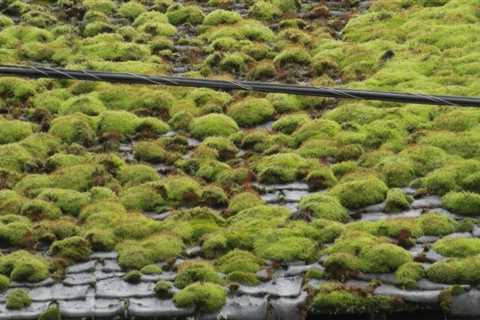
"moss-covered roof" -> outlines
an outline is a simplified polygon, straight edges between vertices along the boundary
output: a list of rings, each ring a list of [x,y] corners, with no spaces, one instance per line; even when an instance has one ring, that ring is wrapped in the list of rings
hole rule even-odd
[[[311,314],[373,314],[431,309],[453,315],[478,316],[480,233],[480,112],[475,109],[378,102],[336,101],[328,98],[182,88],[2,77],[0,81],[0,319],[29,318],[57,319],[59,312],[65,317],[176,317],[220,313],[228,318],[305,316]],[[0,3],[0,62],[12,64],[43,64],[72,68],[225,79],[243,79],[423,93],[479,96],[480,7],[477,0],[377,0],[373,1],[221,0],[175,2],[171,0],[7,0]]]

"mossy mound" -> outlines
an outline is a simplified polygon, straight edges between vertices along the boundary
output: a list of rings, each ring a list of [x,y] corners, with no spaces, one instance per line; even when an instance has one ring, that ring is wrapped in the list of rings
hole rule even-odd
[[[255,168],[259,181],[272,184],[273,183],[286,183],[295,181],[304,177],[306,174],[309,167],[309,163],[305,159],[298,155],[293,153],[280,153],[275,155],[265,157],[260,160],[255,167]]]
[[[341,182],[332,188],[330,192],[332,195],[338,197],[342,205],[350,209],[356,209],[382,202],[386,197],[388,188],[386,186],[380,179],[373,177],[366,177],[357,180]]]
[[[26,282],[38,282],[46,279],[49,275],[49,264],[45,259],[22,250],[19,250],[10,254],[0,257],[0,274],[9,276],[12,281]]]
[[[13,289],[8,293],[6,301],[6,305],[7,309],[16,310],[20,310],[27,307],[31,305],[32,303],[31,297],[25,289]]]
[[[237,132],[239,128],[236,122],[231,118],[225,115],[219,114],[210,114],[208,115],[202,116],[194,119],[190,126],[190,131],[193,136],[199,139],[203,139],[210,136],[228,136],[232,134]]]
[[[249,127],[264,123],[266,121],[272,119],[275,110],[268,100],[264,99],[249,99],[242,102],[233,104],[228,110],[227,114],[235,120],[239,126],[244,127]]]
[[[226,302],[226,290],[220,286],[213,283],[206,282],[202,283],[193,283],[175,294],[174,298],[174,302],[177,307],[185,308],[188,307],[194,307],[198,312],[209,313],[220,310]]]

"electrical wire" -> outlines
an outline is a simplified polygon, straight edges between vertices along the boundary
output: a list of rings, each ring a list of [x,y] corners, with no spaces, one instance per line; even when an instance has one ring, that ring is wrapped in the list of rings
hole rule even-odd
[[[266,82],[248,81],[215,80],[166,76],[152,76],[133,73],[112,72],[85,70],[71,70],[37,65],[33,66],[13,65],[0,65],[0,76],[12,76],[32,78],[47,78],[73,80],[102,81],[116,83],[158,85],[193,87],[200,87],[224,90],[240,90],[273,93],[280,93],[298,95],[326,97],[341,99],[372,100],[404,103],[434,105],[480,107],[480,97],[433,95],[410,93],[387,92],[340,88],[320,87],[293,85]]]

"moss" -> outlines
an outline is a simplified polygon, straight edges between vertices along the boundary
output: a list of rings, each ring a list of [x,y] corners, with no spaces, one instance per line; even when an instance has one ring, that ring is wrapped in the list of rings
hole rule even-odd
[[[410,253],[404,249],[398,246],[392,244],[386,243],[382,244],[378,244],[372,247],[368,247],[361,251],[360,257],[363,261],[364,265],[362,269],[367,272],[379,273],[395,271],[397,269],[402,265],[413,260]]]
[[[71,114],[73,115],[64,116],[56,118],[52,121],[49,133],[61,139],[65,143],[69,144],[76,143],[83,145],[88,145],[92,144],[95,138],[95,132],[92,127],[87,117],[83,115],[79,114]]]
[[[413,200],[410,196],[406,195],[401,189],[395,188],[394,189],[390,189],[387,193],[387,195],[385,205],[385,211],[388,212],[398,212],[409,209],[410,208],[410,204]]]
[[[390,187],[405,187],[414,179],[415,175],[415,169],[413,164],[406,159],[398,156],[393,156],[385,158],[378,163],[375,168],[378,172],[382,174],[386,183]]]
[[[136,128],[136,132],[141,135],[162,135],[168,132],[170,129],[169,125],[160,119],[153,117],[144,117],[139,119],[139,122],[137,127]]]
[[[31,254],[29,252],[22,250],[18,250],[5,256],[0,257],[0,274],[9,276],[12,281],[25,282],[39,282],[45,279],[49,276],[49,264],[45,259],[39,256]]]
[[[326,166],[310,171],[305,179],[310,188],[310,189],[314,190],[325,189],[329,188],[333,186],[337,183],[337,179],[333,173],[331,168]]]
[[[62,214],[60,209],[51,203],[43,200],[35,199],[30,201],[29,201],[22,206],[21,211],[21,215],[25,216],[29,218],[33,221],[43,220],[44,218],[49,219],[55,219],[59,218]]]
[[[265,99],[253,98],[249,98],[237,103],[233,104],[228,110],[227,114],[235,120],[239,126],[244,127],[248,127],[258,125],[272,119],[275,110],[269,101]]]
[[[210,114],[193,119],[190,127],[190,131],[193,136],[199,139],[203,139],[210,136],[228,136],[238,131],[239,128],[236,122],[231,118],[225,115],[219,114]]]
[[[133,270],[131,271],[130,271],[126,274],[125,275],[123,279],[127,282],[129,283],[136,284],[140,283],[142,275],[143,274],[139,271],[137,270]]]
[[[340,130],[340,126],[335,122],[329,120],[319,119],[309,121],[304,124],[299,128],[292,134],[294,139],[295,145],[299,145],[308,139],[316,138],[319,139],[327,139],[332,137]]]
[[[63,114],[81,113],[90,116],[95,116],[108,109],[103,105],[102,101],[95,96],[90,94],[85,94],[87,95],[82,95],[73,97],[65,101],[61,106],[59,112]]]
[[[416,287],[417,281],[421,280],[425,275],[425,271],[422,264],[414,262],[410,262],[404,264],[399,267],[395,273],[395,278],[397,283],[404,288],[411,289]]]
[[[443,166],[447,162],[448,156],[442,149],[435,147],[431,146],[427,146],[417,145],[418,146],[409,147],[403,150],[399,155],[407,158],[413,163],[414,171],[417,176],[423,176],[432,171]]]
[[[285,236],[281,237],[278,233],[268,234],[258,238],[255,242],[255,254],[266,259],[270,259],[278,261],[313,261],[317,256],[317,246],[315,242],[308,238],[295,236]]]
[[[305,273],[305,280],[307,281],[313,279],[320,280],[325,278],[325,273],[322,269],[316,268],[309,268]]]
[[[417,222],[422,230],[423,234],[429,236],[443,236],[455,232],[457,227],[457,223],[452,219],[447,216],[440,213],[431,212],[423,214],[418,218]]]
[[[277,6],[270,2],[264,1],[257,1],[250,7],[249,11],[250,15],[251,15],[256,18],[262,20],[267,20],[267,21],[275,19],[280,17],[282,13],[282,10],[277,7]]]
[[[83,238],[79,236],[73,236],[65,239],[56,241],[50,246],[49,253],[51,255],[63,257],[77,262],[82,261],[86,261],[89,257],[91,253],[91,248],[89,243]]]
[[[80,227],[76,225],[76,220],[70,217],[66,217],[56,220],[43,220],[34,225],[32,233],[32,237],[34,242],[43,244],[48,243],[48,244],[56,240],[59,240],[78,235],[80,232]]]
[[[465,160],[463,161],[457,161],[446,165],[430,173],[424,178],[421,181],[422,186],[427,188],[431,192],[442,196],[450,191],[457,191],[462,189],[462,183],[465,178],[480,168],[480,163],[475,160]]]
[[[474,193],[468,192],[454,192],[452,191],[443,196],[442,201],[443,206],[449,210],[453,212],[461,215],[470,216],[475,216],[479,214],[480,210],[480,195]]]
[[[0,214],[17,214],[21,212],[21,207],[25,204],[27,200],[22,196],[16,192],[11,190],[0,190]]]
[[[240,284],[248,286],[255,286],[259,284],[260,284],[260,282],[254,273],[250,273],[238,271],[234,271],[226,276],[226,278],[227,282],[236,284]]]
[[[156,295],[159,299],[166,300],[167,300],[173,297],[173,290],[172,292],[173,287],[171,283],[166,281],[161,280],[156,283],[154,287],[154,291]]]
[[[168,200],[176,204],[188,205],[192,205],[198,202],[201,197],[202,191],[200,184],[195,180],[187,176],[175,175],[170,175],[164,185],[166,190]]]
[[[256,170],[258,180],[265,183],[286,183],[295,181],[304,177],[309,166],[308,162],[305,159],[298,155],[293,153],[277,153],[279,154],[264,157],[259,160],[254,169]]]
[[[235,214],[245,209],[251,208],[260,205],[264,204],[264,202],[256,193],[250,192],[245,192],[235,195],[230,201],[230,203],[228,209],[229,213],[234,214]]]
[[[470,284],[475,285],[480,283],[480,275],[478,272],[480,261],[480,256],[472,256],[474,257],[460,258],[455,258],[443,260],[435,263],[429,268],[426,270],[427,278],[432,281],[447,284]]]
[[[98,124],[98,130],[99,134],[114,132],[124,135],[132,135],[135,131],[137,127],[140,123],[138,118],[133,114],[129,112],[125,111],[107,111],[102,113],[99,117]]]
[[[21,140],[32,134],[32,125],[27,122],[15,120],[8,120],[0,118],[0,144],[6,144],[16,142]]]
[[[358,291],[346,288],[342,285],[338,283],[327,282],[320,287],[314,297],[310,307],[314,312],[318,312],[324,314],[330,314],[334,315],[339,314],[347,315],[352,314],[380,314],[389,312],[394,306],[398,306],[399,302],[394,297],[375,296],[366,292]]]
[[[131,1],[133,2],[129,2],[122,4],[118,10],[118,13],[124,17],[125,17],[131,20],[134,20],[140,15],[146,11],[145,7],[140,3]]]
[[[166,15],[171,23],[175,25],[185,23],[189,23],[193,25],[201,24],[204,19],[204,15],[202,11],[199,6],[193,5],[187,5],[185,6],[181,4],[172,4],[167,10]]]
[[[445,237],[435,242],[432,249],[444,256],[449,257],[465,257],[472,256],[480,254],[480,239],[472,238],[453,238]]]
[[[160,179],[159,175],[155,169],[147,165],[137,164],[135,165],[129,165],[123,166],[120,170],[118,174],[118,179],[123,185],[127,186],[131,186],[138,185],[143,183],[152,181],[156,181]]]
[[[224,137],[207,137],[202,143],[202,144],[214,149],[218,151],[220,160],[226,160],[234,158],[238,152],[238,149],[231,140]]]
[[[61,312],[59,306],[55,304],[50,304],[47,309],[42,312],[39,317],[38,320],[61,320]]]
[[[309,120],[309,118],[307,114],[299,113],[296,113],[292,114],[286,115],[277,120],[272,124],[272,128],[277,131],[287,134],[291,134],[292,133],[298,128]],[[278,109],[276,106],[276,110],[278,111]]]
[[[29,241],[29,237],[31,233],[31,226],[28,220],[22,217],[24,219],[17,219],[21,216],[11,215],[3,215],[4,221],[0,221],[0,240],[4,243],[9,246],[16,247],[23,247],[28,246]]]
[[[44,133],[34,133],[21,141],[19,144],[29,152],[34,155],[42,159],[46,158],[52,154],[59,151],[61,144],[61,140],[54,136]]]
[[[219,271],[228,274],[235,272],[251,273],[255,273],[260,270],[263,264],[263,260],[257,257],[250,252],[236,249],[231,251],[227,254],[219,258],[215,263],[216,266]]]
[[[78,191],[86,191],[90,189],[93,185],[95,179],[103,177],[105,174],[103,168],[99,166],[86,164],[87,165],[83,164],[59,169],[52,173],[51,177],[54,185],[58,188],[65,189],[70,189]]]
[[[154,186],[146,184],[140,184],[140,185],[124,189],[124,190],[120,195],[120,202],[126,209],[131,210],[154,211],[161,211],[165,207],[166,203],[166,199],[164,199],[162,195]]]
[[[174,299],[175,306],[182,308],[195,307],[197,312],[206,313],[214,312],[220,310],[226,302],[226,290],[217,284],[206,282],[202,283],[195,283],[188,286],[175,294]]]
[[[301,47],[290,47],[282,51],[275,57],[274,61],[275,65],[281,68],[285,68],[299,66],[308,66],[312,63],[312,58],[308,51]]]
[[[195,174],[195,176],[205,179],[207,181],[211,182],[215,181],[216,177],[223,171],[231,169],[230,168],[230,166],[220,161],[206,159],[200,162],[198,169]]]
[[[154,264],[150,264],[145,266],[140,270],[142,274],[160,274],[163,272],[162,268],[158,265]]]
[[[38,163],[34,158],[25,148],[18,144],[15,143],[13,144],[0,145],[0,167],[10,170],[20,172],[29,171],[38,167]]]
[[[112,14],[115,9],[116,6],[114,2],[110,0],[83,0],[83,4],[87,9],[95,11],[98,11],[108,15],[108,14]]]
[[[155,235],[140,241],[130,240],[124,241],[115,246],[119,256],[118,262],[123,268],[130,269],[140,269],[147,265],[149,265],[163,260],[164,261],[176,257],[183,249],[183,244],[181,240],[173,236],[167,235]]]
[[[6,305],[7,309],[14,310],[20,310],[25,308],[31,305],[32,303],[31,297],[25,289],[13,289],[7,294],[6,301]]]
[[[244,54],[240,53],[232,53],[230,54],[226,54],[221,60],[219,64],[220,69],[224,71],[238,74],[243,72],[245,71],[247,67],[246,65],[249,60],[250,57]],[[207,63],[209,63],[208,57],[207,59]]]
[[[339,201],[334,197],[328,195],[324,193],[312,193],[302,198],[299,204],[299,208],[302,212],[315,218],[319,218],[324,219],[342,222],[347,222],[349,219],[349,217],[347,209],[341,205]]]
[[[216,9],[208,14],[205,18],[203,22],[204,25],[209,26],[214,26],[226,24],[233,24],[241,20],[241,16],[237,12],[224,10],[222,9]]]
[[[341,182],[331,189],[330,193],[334,196],[338,197],[342,205],[350,209],[356,209],[381,202],[385,199],[388,189],[382,181],[374,177],[367,177],[361,179],[345,182]]]
[[[90,197],[88,193],[84,193],[72,190],[68,190],[52,188],[43,189],[38,195],[37,199],[43,200],[51,202],[61,209],[64,214],[76,216],[80,213],[80,209],[84,206],[89,203]]]
[[[3,275],[0,275],[0,292],[4,292],[5,291],[9,288],[10,284],[10,279],[7,277]]]
[[[467,191],[476,192],[478,193],[480,190],[480,173],[479,175],[478,171],[467,176],[461,183],[462,185]]]
[[[210,207],[217,208],[222,208],[227,206],[228,204],[228,198],[226,194],[223,190],[222,188],[212,185],[208,186],[207,186],[203,189],[202,198],[202,202],[206,205]]]
[[[189,261],[180,266],[177,273],[175,280],[175,286],[180,289],[182,289],[193,283],[198,282],[207,282],[221,284],[222,280],[211,265],[204,261]]]

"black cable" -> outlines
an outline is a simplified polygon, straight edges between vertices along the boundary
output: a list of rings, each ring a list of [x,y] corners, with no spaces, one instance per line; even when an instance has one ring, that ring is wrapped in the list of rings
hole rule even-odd
[[[70,70],[58,68],[38,66],[33,67],[10,65],[0,65],[0,76],[15,76],[33,78],[48,78],[72,80],[101,81],[116,83],[162,85],[192,87],[200,87],[225,90],[239,90],[312,96],[327,97],[343,99],[375,100],[393,102],[435,105],[480,107],[480,97],[449,96],[406,93],[385,92],[338,88],[304,86],[252,81],[239,81],[217,80],[163,76],[150,76],[131,73],[94,71],[86,70]]]

